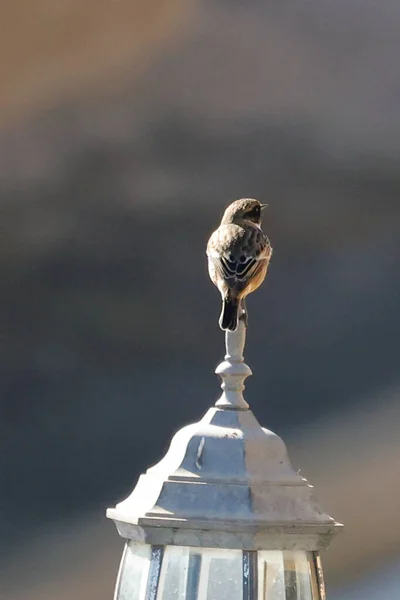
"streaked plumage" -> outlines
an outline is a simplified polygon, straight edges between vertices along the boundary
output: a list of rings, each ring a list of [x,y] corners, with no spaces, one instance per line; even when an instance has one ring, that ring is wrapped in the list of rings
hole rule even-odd
[[[219,227],[210,237],[207,247],[208,265],[210,277],[221,293],[223,304],[219,325],[222,329],[234,331],[237,327],[240,307],[245,312],[244,298],[250,293],[257,289],[264,280],[272,254],[272,248],[267,237],[261,229],[261,212],[264,207],[257,200],[245,198],[234,202],[226,209]]]

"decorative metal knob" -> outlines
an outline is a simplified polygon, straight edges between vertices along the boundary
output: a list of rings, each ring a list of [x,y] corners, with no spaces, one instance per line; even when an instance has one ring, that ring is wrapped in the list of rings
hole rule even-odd
[[[222,381],[221,387],[223,391],[221,396],[215,405],[219,408],[241,410],[248,410],[249,406],[242,395],[245,388],[244,382],[246,378],[252,374],[250,367],[245,363],[243,354],[244,350],[246,335],[246,327],[244,321],[240,319],[236,330],[232,332],[228,330],[225,333],[226,354],[223,361],[217,368],[215,372],[221,377]]]

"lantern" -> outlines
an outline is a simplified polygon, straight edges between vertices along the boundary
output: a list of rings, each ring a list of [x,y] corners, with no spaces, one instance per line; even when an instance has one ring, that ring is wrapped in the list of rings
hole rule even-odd
[[[341,526],[321,509],[314,497],[312,486],[291,466],[284,443],[279,437],[258,423],[243,396],[245,378],[253,373],[244,362],[245,325],[240,321],[236,332],[226,332],[226,357],[215,371],[222,379],[222,396],[199,422],[185,427],[176,433],[164,458],[140,477],[131,495],[113,509],[107,510],[107,516],[115,521],[119,534],[127,540],[116,585],[115,600],[325,600],[325,595],[319,550],[326,547],[334,534]]]

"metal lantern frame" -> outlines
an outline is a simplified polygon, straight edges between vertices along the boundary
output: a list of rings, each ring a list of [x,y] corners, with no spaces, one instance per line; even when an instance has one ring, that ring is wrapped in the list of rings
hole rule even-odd
[[[325,600],[325,589],[319,551],[327,546],[341,525],[321,509],[314,497],[312,486],[291,466],[284,443],[276,434],[260,426],[243,397],[244,381],[252,372],[243,359],[246,329],[241,320],[236,332],[226,332],[226,357],[215,371],[222,379],[222,396],[199,422],[185,427],[176,433],[164,458],[140,477],[131,495],[113,509],[108,509],[107,516],[113,519],[121,536],[128,540],[117,583],[115,600],[172,600],[176,598],[209,600],[205,592],[201,593],[202,582],[211,576],[206,573],[207,555],[225,552],[228,578],[223,573],[224,562],[214,560],[212,564],[219,565],[226,592],[234,572],[241,582],[240,600],[251,600],[261,598],[283,600]],[[180,569],[184,569],[187,576],[185,596],[178,591],[166,596],[160,592],[160,583],[165,579],[166,559],[174,550],[181,552]],[[129,586],[140,570],[147,573],[147,581],[141,580],[131,594]],[[267,586],[278,585],[280,591],[266,597]],[[135,556],[139,565],[142,549],[146,554],[142,567],[134,566]],[[236,557],[235,569],[229,567],[229,556]],[[275,573],[273,583],[267,583],[270,572]],[[268,566],[268,560],[276,562],[275,571]],[[132,573],[126,567],[132,557]],[[219,600],[224,600],[222,593],[215,590]],[[233,592],[226,597],[235,600]],[[287,590],[295,590],[291,598]],[[265,574],[260,566],[265,563]],[[296,581],[292,584],[289,579],[294,577]]]

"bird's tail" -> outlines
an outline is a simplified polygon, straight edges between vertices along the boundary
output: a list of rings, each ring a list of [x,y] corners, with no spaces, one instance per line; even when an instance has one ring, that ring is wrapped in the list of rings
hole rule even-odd
[[[240,301],[236,297],[232,297],[228,295],[223,299],[222,312],[219,321],[220,329],[225,330],[235,331],[237,327],[238,321],[238,314]]]

